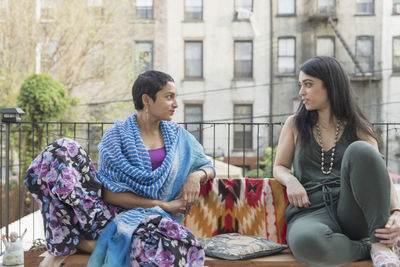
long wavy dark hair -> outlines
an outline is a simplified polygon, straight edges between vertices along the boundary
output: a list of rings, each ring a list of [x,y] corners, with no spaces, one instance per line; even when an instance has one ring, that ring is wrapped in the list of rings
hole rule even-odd
[[[335,116],[338,120],[345,121],[350,130],[353,134],[353,136],[357,136],[357,132],[363,132],[378,140],[372,126],[361,110],[357,102],[353,92],[350,88],[350,84],[349,79],[339,62],[335,58],[323,56],[319,56],[310,59],[301,65],[299,70],[308,75],[322,80],[323,84],[327,91],[328,98],[331,106],[332,116]],[[300,142],[302,146],[308,142],[312,136],[312,129],[318,120],[318,114],[316,110],[308,111],[303,103],[300,102],[295,118],[295,124]]]

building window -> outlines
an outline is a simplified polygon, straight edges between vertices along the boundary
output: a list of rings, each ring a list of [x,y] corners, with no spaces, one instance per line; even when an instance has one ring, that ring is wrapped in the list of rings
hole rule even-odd
[[[293,37],[280,37],[278,40],[278,74],[283,75],[291,75],[295,74],[295,64],[296,50],[295,43],[296,45],[295,38]]]
[[[135,55],[136,57],[136,71],[137,75],[149,70],[153,69],[153,42],[149,41],[138,41],[135,43],[136,51]]]
[[[393,37],[393,54],[392,65],[393,72],[398,73],[400,73],[400,36],[397,36]]]
[[[99,19],[103,19],[104,17],[104,13],[103,0],[87,0],[88,10],[89,8],[89,14],[95,18]]]
[[[281,15],[295,15],[296,11],[296,1],[294,0],[282,0],[278,1],[278,14]]]
[[[393,14],[400,14],[400,0],[393,0]]]
[[[374,38],[371,36],[358,36],[356,40],[356,58],[361,67],[362,71],[367,75],[372,75],[373,71],[374,61]],[[357,75],[361,74],[357,68],[356,69],[356,73]]]
[[[252,41],[235,41],[234,56],[234,77],[237,78],[252,78],[253,76],[253,46]]]
[[[153,0],[136,0],[136,18],[139,19],[153,19]]]
[[[53,75],[54,78],[56,73],[55,68],[56,59],[57,43],[55,42],[50,42],[48,43],[40,43],[37,45],[36,52],[36,73],[45,73]]]
[[[185,106],[184,113],[185,111],[184,117],[186,128],[196,139],[201,145],[203,136],[202,131],[202,126],[201,122],[203,121],[203,105],[201,104],[185,104]]]
[[[319,13],[326,14],[335,14],[336,12],[336,1],[334,0],[318,0],[318,9]]]
[[[250,19],[250,16],[253,10],[253,0],[235,0],[235,18],[238,20],[246,20]]]
[[[334,57],[335,55],[335,41],[334,37],[318,37],[317,40],[316,55],[319,56],[327,56]]]
[[[40,17],[40,21],[43,22],[51,22],[55,20],[56,1],[57,0],[40,0]]]
[[[237,149],[244,149],[242,148],[251,149],[252,147],[252,125],[251,127],[252,119],[252,104],[234,104],[234,123],[235,121],[234,130],[234,148]],[[239,124],[241,123],[248,123],[246,124]]]
[[[7,16],[8,8],[8,0],[0,0],[0,21],[5,21]]]
[[[99,43],[92,46],[89,50],[87,60],[87,73],[89,78],[103,78],[104,76],[104,47],[103,43]]]
[[[186,41],[185,44],[185,78],[202,78],[203,76],[203,45],[202,41]]]
[[[374,0],[356,0],[356,6],[357,14],[363,14],[370,15],[374,14]]]
[[[185,0],[185,19],[188,20],[202,20],[203,18],[203,0]]]

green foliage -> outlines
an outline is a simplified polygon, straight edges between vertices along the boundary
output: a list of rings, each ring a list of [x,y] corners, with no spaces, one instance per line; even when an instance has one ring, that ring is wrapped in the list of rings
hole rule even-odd
[[[64,127],[62,131],[57,129],[52,131],[51,127],[42,123],[54,120],[59,120],[61,116],[67,114],[70,106],[78,104],[78,100],[68,98],[67,92],[62,84],[52,78],[51,76],[42,74],[34,74],[25,79],[20,89],[18,97],[18,107],[25,111],[25,121],[29,121],[33,124],[25,124],[21,125],[23,134],[21,146],[27,148],[22,152],[21,159],[22,169],[26,169],[32,160],[43,148],[47,140],[52,141],[60,137],[54,136],[50,133],[60,133],[61,136],[66,136],[67,132],[72,132],[71,127]]]
[[[272,178],[273,174],[272,169],[276,153],[277,146],[276,145],[273,149],[270,147],[265,147],[264,150],[263,160],[257,163],[261,166],[265,166],[264,169],[259,169],[259,174],[257,177],[257,169],[255,169],[248,171],[245,175],[246,177],[253,178],[263,178],[268,177]]]
[[[252,178],[264,178],[268,176],[269,175],[266,175],[264,170],[259,168],[258,171],[258,176],[257,173],[257,169],[254,169],[249,171],[245,173],[245,177]]]
[[[66,91],[62,84],[52,78],[51,76],[42,74],[34,74],[27,78],[21,86],[17,101],[18,101],[18,106],[24,110],[32,122],[41,122],[59,119],[60,115],[68,109],[71,105],[75,105],[78,103],[77,99],[69,99]]]

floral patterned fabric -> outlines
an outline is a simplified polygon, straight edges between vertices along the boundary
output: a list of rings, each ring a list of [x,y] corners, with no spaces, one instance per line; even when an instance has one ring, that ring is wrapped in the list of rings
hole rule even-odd
[[[132,266],[144,266],[148,267],[157,266],[164,267],[175,266],[186,266],[195,267],[204,265],[205,254],[199,242],[189,230],[175,221],[169,218],[160,216],[148,216],[137,228],[133,235],[131,246],[130,259]]]
[[[79,243],[79,239],[86,239],[91,240],[96,239],[108,222],[114,217],[119,209],[107,204],[101,199],[101,191],[102,185],[97,179],[94,166],[86,152],[79,144],[72,140],[66,139],[60,139],[47,146],[42,152],[31,164],[24,178],[24,182],[26,186],[39,205],[43,218],[46,242],[49,253],[58,256],[68,255],[72,253]]]

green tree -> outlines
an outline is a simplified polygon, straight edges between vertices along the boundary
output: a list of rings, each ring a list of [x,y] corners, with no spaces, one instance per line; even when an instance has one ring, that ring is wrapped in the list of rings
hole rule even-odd
[[[252,178],[256,178],[273,177],[272,166],[273,168],[273,163],[275,158],[277,146],[276,145],[273,149],[270,147],[265,147],[264,150],[263,160],[258,162],[259,166],[265,166],[264,169],[259,169],[258,172],[258,176],[257,173],[257,169],[254,169],[249,171],[244,175],[247,177]]]
[[[18,107],[19,107],[25,111],[25,121],[30,121],[32,124],[23,124],[23,132],[25,136],[22,141],[24,146],[22,146],[30,149],[25,150],[22,156],[22,165],[25,169],[32,159],[33,150],[37,153],[43,149],[43,136],[45,129],[43,122],[59,120],[62,114],[68,110],[72,106],[77,104],[78,100],[74,98],[68,98],[67,92],[62,84],[52,78],[51,76],[42,74],[34,74],[25,79],[21,87],[17,100]]]

